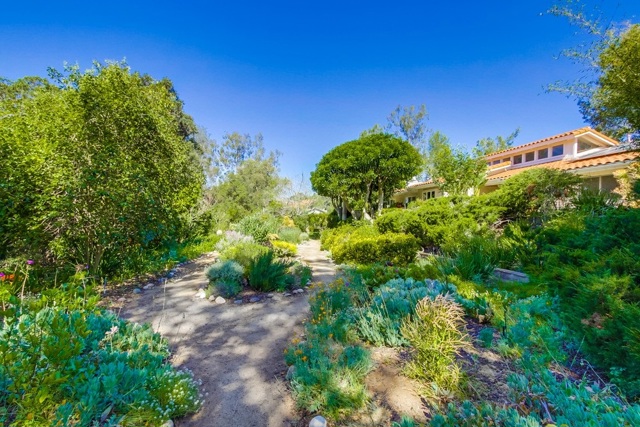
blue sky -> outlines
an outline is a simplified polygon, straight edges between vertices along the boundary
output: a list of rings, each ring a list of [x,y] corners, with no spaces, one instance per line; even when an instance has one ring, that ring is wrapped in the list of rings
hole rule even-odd
[[[219,141],[225,132],[263,133],[266,148],[281,150],[281,173],[291,177],[309,174],[324,153],[377,123],[384,124],[389,113],[398,105],[427,105],[430,115],[428,126],[447,134],[456,145],[470,147],[481,137],[506,135],[520,126],[519,144],[584,126],[575,102],[558,94],[545,93],[545,86],[555,81],[577,78],[580,69],[565,59],[555,59],[563,49],[575,46],[581,38],[566,20],[546,14],[554,0],[502,1],[342,1],[178,2],[148,1],[126,2],[116,0],[108,2],[13,2],[3,5],[0,17],[0,76],[13,79],[28,75],[45,75],[47,67],[62,68],[64,60],[88,69],[92,60],[125,59],[133,69],[159,78],[170,77],[185,105],[185,109]],[[639,21],[640,2],[636,0],[590,0],[608,19]]]

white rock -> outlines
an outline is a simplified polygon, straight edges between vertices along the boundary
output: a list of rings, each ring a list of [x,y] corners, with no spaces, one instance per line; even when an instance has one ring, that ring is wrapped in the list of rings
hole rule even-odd
[[[255,303],[260,301],[260,298],[258,297],[253,297],[251,298],[250,299],[250,303]]]
[[[286,297],[288,297],[292,295],[291,293],[285,292],[283,295]]]
[[[215,303],[219,304],[223,304],[227,302],[226,301],[223,297],[219,296],[215,298]]]
[[[218,231],[217,229],[216,235],[220,236],[221,235],[223,234],[223,231],[219,229]]]
[[[154,286],[154,284],[152,283],[148,283],[147,285],[143,286],[143,289],[147,290],[153,288]]]
[[[142,293],[142,290],[138,288],[135,288],[133,291],[134,294],[138,294]]]
[[[270,293],[265,296],[268,298],[273,298],[274,296],[274,294]]]
[[[325,418],[319,415],[310,420],[309,427],[327,427],[327,422]]]
[[[304,290],[302,289],[296,289],[291,292],[294,294],[299,294],[304,293]]]
[[[236,299],[238,300],[234,300],[234,304],[238,304],[238,305],[243,303],[243,300],[241,299]]]
[[[212,294],[209,298],[208,297],[209,301],[213,301],[217,298],[213,295]]]
[[[169,420],[164,423],[163,423],[162,427],[174,427],[174,424],[172,420]]]
[[[204,289],[199,289],[194,297],[202,299],[206,298],[206,294]]]
[[[126,298],[125,297],[121,297],[116,301],[121,302],[125,302],[126,300]]]

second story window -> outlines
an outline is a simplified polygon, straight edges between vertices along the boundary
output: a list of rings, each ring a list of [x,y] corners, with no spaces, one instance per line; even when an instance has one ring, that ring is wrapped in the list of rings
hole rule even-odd
[[[535,160],[535,154],[534,152],[530,152],[525,154],[525,161],[527,162],[531,162]]]
[[[546,148],[538,151],[538,159],[544,159],[548,158],[548,148]]]
[[[578,143],[578,153],[596,148],[598,148],[597,145],[587,142],[581,141],[579,142]]]
[[[517,155],[513,157],[513,164],[521,164],[522,162],[522,155]]]
[[[560,145],[552,147],[552,155],[553,157],[563,155],[564,150],[564,146],[563,145]]]

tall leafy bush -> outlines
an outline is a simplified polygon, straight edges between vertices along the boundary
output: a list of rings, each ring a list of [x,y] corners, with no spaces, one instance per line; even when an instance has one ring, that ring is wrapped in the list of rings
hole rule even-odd
[[[258,214],[252,214],[241,219],[237,226],[238,231],[247,236],[251,236],[255,242],[262,243],[266,242],[268,239],[270,234],[275,234],[277,230],[277,221],[272,217],[268,215]]]
[[[49,79],[27,78],[0,84],[0,116],[4,119],[0,131],[0,156],[3,160],[0,176],[0,197],[3,201],[0,219],[0,257],[25,256],[38,259],[40,266],[88,265],[92,274],[113,275],[129,256],[141,250],[151,250],[168,242],[182,240],[190,230],[191,212],[199,200],[204,178],[190,136],[194,128],[191,118],[185,114],[170,81],[157,79],[131,71],[124,63],[96,64],[84,74],[76,67],[69,67],[63,72],[52,71]]]

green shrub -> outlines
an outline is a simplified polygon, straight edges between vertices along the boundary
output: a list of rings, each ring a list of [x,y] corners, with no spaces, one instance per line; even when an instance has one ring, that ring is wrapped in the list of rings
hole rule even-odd
[[[333,252],[335,246],[343,243],[347,241],[351,238],[358,238],[373,237],[379,235],[378,231],[369,223],[365,221],[361,221],[359,222],[353,222],[342,225],[336,228],[328,229],[322,232],[321,239],[321,244],[322,248]]]
[[[275,253],[277,257],[294,257],[297,253],[297,248],[296,244],[283,241],[276,240],[271,242],[272,248]]]
[[[243,234],[252,237],[255,242],[262,243],[266,242],[270,234],[275,234],[277,230],[278,221],[273,217],[269,215],[256,214],[243,217],[237,225],[237,230]]]
[[[299,235],[299,241],[302,242],[308,241],[310,239],[310,235],[308,233],[304,232]]]
[[[311,308],[311,312],[314,318],[320,318],[337,314],[347,309],[352,306],[351,296],[348,288],[349,283],[340,278],[328,285],[324,285],[320,284],[318,289],[309,299]]]
[[[408,341],[404,338],[400,332],[401,321],[389,313],[385,306],[381,307],[374,307],[364,310],[358,310],[354,311],[354,323],[360,337],[365,341],[371,344],[378,346],[399,347],[408,345]]]
[[[588,189],[583,189],[573,198],[572,203],[577,210],[590,215],[606,213],[609,210],[619,205],[621,201],[621,198],[619,194],[603,191],[596,191]]]
[[[419,302],[416,308],[416,316],[403,322],[401,332],[416,350],[413,360],[406,367],[406,371],[409,376],[432,386],[424,388],[430,393],[436,390],[442,390],[449,393],[456,393],[460,392],[462,373],[456,357],[468,344],[465,328],[464,312],[463,308],[447,296],[437,295],[435,299],[425,298]]]
[[[159,425],[166,421],[198,410],[201,404],[198,388],[190,373],[176,370],[166,363],[169,353],[167,342],[152,331],[149,325],[142,326],[126,322],[110,312],[96,308],[80,310],[59,306],[42,308],[34,312],[25,306],[20,308],[20,316],[4,320],[0,333],[0,381],[2,388],[0,395],[0,425],[69,425],[90,427],[96,425]]]
[[[254,289],[265,292],[284,289],[287,284],[291,282],[291,277],[287,272],[288,268],[292,265],[291,263],[276,259],[275,254],[271,251],[269,251],[252,260],[248,268],[248,275],[249,285]]]
[[[382,233],[406,233],[414,236],[422,247],[427,248],[439,247],[457,240],[460,236],[481,233],[500,218],[503,209],[495,203],[493,198],[487,196],[465,197],[455,197],[439,198],[417,203],[408,209],[387,209],[375,222],[376,228]]]
[[[242,284],[234,281],[229,281],[221,280],[210,284],[207,293],[204,295],[217,295],[221,296],[225,298],[231,298],[239,294],[242,290]]]
[[[445,279],[441,275],[436,265],[435,257],[433,255],[425,257],[419,257],[415,262],[410,264],[403,270],[401,270],[404,277],[410,277],[417,280],[438,279]]]
[[[505,207],[504,218],[512,220],[525,219],[535,223],[541,223],[551,218],[561,209],[567,206],[580,189],[581,179],[578,175],[563,171],[544,168],[537,168],[524,171],[506,180],[493,196],[499,205]]]
[[[442,248],[445,255],[456,259],[456,263],[457,272],[453,273],[470,281],[475,275],[484,280],[488,279],[492,274],[496,267],[515,270],[521,267],[518,256],[520,249],[514,239],[497,235],[493,233],[489,233],[485,235],[461,236],[455,244],[451,244]]]
[[[211,282],[222,281],[240,282],[242,280],[244,273],[243,267],[238,262],[227,260],[225,261],[221,261],[216,263],[207,269],[206,275]]]
[[[560,320],[557,302],[544,296],[509,301],[505,324],[506,338],[498,341],[497,349],[504,357],[513,358],[519,373],[508,375],[507,382],[513,401],[519,404],[513,409],[506,409],[484,403],[477,405],[467,401],[456,405],[450,404],[445,413],[436,414],[432,419],[430,426],[476,426],[503,425],[529,427],[548,425],[550,413],[555,425],[606,426],[636,426],[640,420],[640,405],[631,405],[619,396],[614,395],[609,387],[601,388],[598,384],[589,383],[585,377],[579,383],[570,377],[563,377],[547,367],[551,364],[560,364],[568,358],[564,349],[573,345],[567,336],[568,332]]]
[[[348,415],[364,407],[369,399],[364,380],[371,367],[369,352],[362,347],[352,342],[350,320],[346,313],[351,304],[347,283],[340,279],[328,285],[323,285],[310,297],[311,319],[305,326],[305,342],[295,339],[285,352],[286,363],[292,366],[292,373],[290,377],[292,392],[298,406],[310,412],[321,412],[330,418],[335,419]]]
[[[640,291],[640,209],[608,208],[597,215],[575,212],[564,215],[548,222],[535,236],[539,254],[532,258],[528,267],[535,273],[540,275],[539,281],[545,284],[551,293],[558,296],[563,319],[574,333],[575,339],[583,342],[582,349],[599,368],[614,373],[613,378],[626,395],[632,398],[640,397],[640,311]],[[624,375],[615,375],[623,370]]]
[[[419,246],[415,238],[411,235],[399,234],[384,234],[375,239],[378,247],[379,260],[390,263],[393,265],[404,266],[410,264],[415,260]]]
[[[508,251],[503,251],[498,242],[497,237],[489,238],[474,236],[470,238],[462,238],[454,245],[448,245],[443,251],[445,255],[436,258],[436,264],[440,270],[440,274],[444,277],[455,275],[465,280],[474,280],[480,282],[488,280],[493,274],[494,269],[502,262],[507,263],[506,259],[512,257],[512,253]]]
[[[508,344],[519,354],[526,352],[534,354],[539,358],[539,362],[549,363],[553,361],[560,364],[566,357],[562,344],[570,342],[568,332],[559,316],[559,306],[557,301],[544,295],[520,299],[507,296],[502,300],[504,315],[500,322],[494,322],[497,326],[502,327],[503,335],[506,339]]]
[[[336,263],[341,263],[350,262],[358,264],[370,264],[382,261],[390,263],[394,265],[406,265],[410,263],[415,259],[418,249],[418,245],[416,240],[413,236],[397,233],[387,234],[370,237],[360,237],[354,233],[347,240],[342,243],[333,245],[332,256]]]
[[[419,241],[421,245],[426,246],[434,242],[430,242],[427,236],[429,226],[419,217],[416,209],[402,209],[394,208],[385,210],[383,214],[376,219],[375,225],[379,232],[383,234],[388,233],[404,233],[413,235]]]
[[[221,258],[225,260],[232,260],[237,262],[244,268],[245,272],[248,272],[250,266],[254,260],[270,251],[268,247],[252,242],[244,242],[228,247],[223,251],[221,253]]]
[[[415,313],[416,305],[425,297],[434,298],[438,295],[455,292],[455,287],[436,281],[428,281],[422,282],[409,279],[393,279],[377,288],[372,295],[369,302],[362,309],[353,310],[356,329],[361,337],[366,341],[377,346],[387,345],[392,347],[408,345],[406,338],[400,332],[402,321]]]
[[[303,231],[305,231],[309,230],[309,215],[307,214],[303,214],[299,215],[293,215],[291,218],[295,226],[299,229]]]
[[[295,227],[282,227],[277,231],[278,237],[281,241],[292,243],[292,244],[296,244],[300,242],[300,236],[302,232],[299,228]]]
[[[311,234],[319,234],[329,226],[329,214],[323,213],[318,213],[314,214],[308,214],[308,231]],[[301,227],[298,227],[306,231],[307,228]]]
[[[238,262],[227,260],[216,263],[207,269],[206,274],[210,281],[210,291],[227,298],[237,295],[242,289],[242,281],[244,273],[243,267]]]

